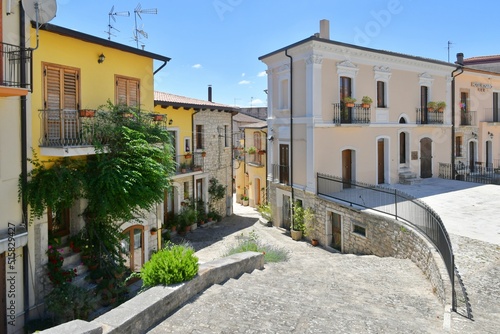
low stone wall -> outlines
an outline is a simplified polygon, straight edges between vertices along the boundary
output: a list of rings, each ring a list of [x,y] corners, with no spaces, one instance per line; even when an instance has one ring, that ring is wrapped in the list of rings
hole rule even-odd
[[[256,269],[264,269],[264,255],[256,252],[246,252],[237,254],[200,265],[198,275],[190,281],[172,286],[157,286],[149,289],[90,322],[80,320],[72,321],[50,329],[40,332],[44,334],[82,334],[121,333],[142,333],[164,319],[177,308],[197,294],[214,284],[220,284],[228,279],[237,277],[244,273],[250,273]]]

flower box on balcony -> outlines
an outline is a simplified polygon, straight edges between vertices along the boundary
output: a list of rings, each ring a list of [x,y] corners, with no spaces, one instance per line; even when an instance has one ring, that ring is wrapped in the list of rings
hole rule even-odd
[[[160,114],[153,114],[152,117],[153,115],[153,120],[156,121],[163,121],[165,116],[166,115]]]
[[[191,153],[187,153],[184,155],[185,159],[191,159],[192,158],[192,154]]]
[[[89,109],[81,109],[83,110],[79,110],[79,116],[82,117],[94,117],[95,115],[95,110]]]

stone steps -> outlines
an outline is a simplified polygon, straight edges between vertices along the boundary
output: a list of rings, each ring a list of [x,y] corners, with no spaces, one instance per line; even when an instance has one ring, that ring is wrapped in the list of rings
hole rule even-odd
[[[399,173],[399,183],[402,184],[409,185],[418,184],[422,181],[421,180],[417,175],[416,173],[412,172],[409,170],[404,170]]]

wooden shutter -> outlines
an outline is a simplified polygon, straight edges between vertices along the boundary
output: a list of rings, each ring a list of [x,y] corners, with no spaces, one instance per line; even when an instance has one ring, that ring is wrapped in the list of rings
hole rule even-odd
[[[116,76],[116,93],[115,104],[123,104],[134,107],[138,107],[140,104],[140,89],[139,80],[135,79],[120,77]]]

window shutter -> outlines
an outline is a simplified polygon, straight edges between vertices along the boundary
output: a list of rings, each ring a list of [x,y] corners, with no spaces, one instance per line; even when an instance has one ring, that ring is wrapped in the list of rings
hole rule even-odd
[[[77,90],[78,84],[78,75],[77,71],[73,70],[65,69],[63,77],[64,83],[64,89],[63,93],[64,97],[64,102],[63,109],[76,110],[78,109],[78,88]]]
[[[122,78],[117,78],[116,85],[116,104],[127,104],[127,84],[126,79]]]
[[[128,105],[130,106],[134,106],[138,107],[139,105],[139,85],[138,81],[134,80],[128,80],[127,84],[128,88],[129,98]]]
[[[121,77],[117,77],[116,82],[116,99],[115,104],[125,104],[129,106],[136,107],[140,105],[140,94],[139,81],[135,79],[130,79]]]
[[[47,109],[53,109],[57,110],[61,108],[61,82],[60,78],[61,74],[61,69],[47,66],[45,69],[45,91],[46,89],[45,98],[45,106],[43,106]]]

